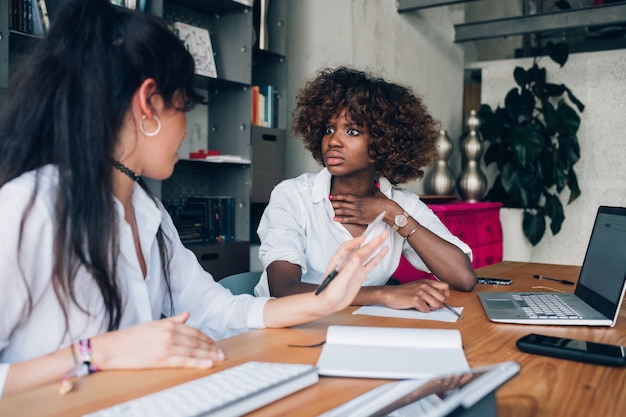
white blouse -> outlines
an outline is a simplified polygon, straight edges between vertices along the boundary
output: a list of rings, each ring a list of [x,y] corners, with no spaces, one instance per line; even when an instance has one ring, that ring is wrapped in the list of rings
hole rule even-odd
[[[317,174],[307,173],[295,178],[282,181],[272,192],[269,203],[262,216],[257,232],[261,242],[259,257],[265,269],[274,261],[287,261],[302,267],[302,282],[320,284],[327,265],[333,254],[342,243],[353,237],[341,223],[334,221],[334,210],[329,198],[332,176],[325,167]],[[420,200],[418,196],[408,190],[392,186],[386,178],[379,178],[380,191],[389,198],[395,201],[408,213],[422,225],[443,239],[459,247],[471,260],[472,254],[470,247],[452,234],[427,205]],[[363,286],[383,285],[397,269],[402,253],[416,269],[431,272],[421,258],[404,238],[392,230],[389,225],[383,224],[379,233],[374,231],[374,236],[381,232],[386,227],[390,233],[385,244],[389,245],[389,251],[382,261],[369,273]],[[255,288],[255,294],[259,296],[269,296],[269,290],[266,270]]]
[[[78,272],[75,286],[77,299],[89,315],[73,304],[69,306],[67,329],[64,315],[52,287],[54,212],[54,203],[57,192],[57,169],[51,165],[27,173],[0,187],[0,229],[2,236],[0,243],[0,397],[3,390],[10,364],[42,356],[82,338],[88,338],[106,331],[104,306],[97,286],[89,274],[82,268]],[[163,313],[168,316],[185,311],[191,312],[188,323],[215,339],[223,338],[255,328],[263,328],[263,310],[267,299],[246,295],[234,296],[217,282],[202,268],[194,254],[183,246],[171,219],[161,204],[156,203],[136,184],[132,194],[141,248],[147,265],[147,273],[144,280],[136,253],[131,228],[124,220],[122,204],[116,200],[119,222],[110,226],[119,228],[120,248],[117,270],[123,305],[120,329],[142,322],[159,319]],[[156,234],[160,224],[169,241],[169,251],[172,257],[169,269],[174,312],[170,312],[170,299],[164,283]],[[23,212],[30,202],[37,174],[39,174],[39,188],[26,223],[20,232]],[[29,299],[33,309],[28,311]]]

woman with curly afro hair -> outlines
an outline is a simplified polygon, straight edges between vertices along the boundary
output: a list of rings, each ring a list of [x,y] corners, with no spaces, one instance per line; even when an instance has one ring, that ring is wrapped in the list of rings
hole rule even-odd
[[[371,74],[346,67],[321,69],[299,92],[293,118],[293,130],[313,156],[324,167],[318,174],[308,173],[282,182],[274,189],[257,231],[261,241],[259,256],[265,268],[255,292],[259,295],[280,297],[315,290],[324,278],[325,268],[336,247],[345,241],[361,234],[380,212],[385,212],[384,221],[379,227],[389,229],[388,254],[368,275],[353,304],[358,305],[381,304],[400,309],[413,308],[424,312],[441,308],[450,294],[450,287],[469,292],[475,285],[476,277],[471,265],[471,249],[448,230],[434,213],[413,193],[396,185],[424,177],[423,167],[430,165],[435,155],[439,124],[430,114],[423,101],[408,88],[388,82]],[[400,285],[385,285],[398,266],[402,255],[417,269],[432,273],[437,279],[418,280]],[[340,261],[334,258],[330,264],[336,264]]]

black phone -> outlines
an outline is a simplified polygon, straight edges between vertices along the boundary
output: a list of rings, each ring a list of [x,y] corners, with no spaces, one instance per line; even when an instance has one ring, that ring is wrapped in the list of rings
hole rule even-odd
[[[529,334],[517,340],[516,345],[518,349],[524,352],[577,361],[602,365],[623,367],[621,366],[626,366],[626,349],[622,346],[565,338],[536,334]]]
[[[509,285],[512,283],[512,279],[499,278],[479,277],[477,279],[477,283],[481,284],[498,285]]]

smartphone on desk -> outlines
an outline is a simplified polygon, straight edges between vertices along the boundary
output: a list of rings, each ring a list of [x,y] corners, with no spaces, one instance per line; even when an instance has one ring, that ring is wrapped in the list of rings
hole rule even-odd
[[[587,341],[543,335],[533,333],[520,338],[516,343],[517,348],[524,352],[565,359],[608,366],[616,366],[621,367],[626,366],[626,350],[623,346],[599,343]]]
[[[477,278],[477,282],[478,284],[499,285],[509,285],[512,283],[512,279],[499,278],[479,277]]]

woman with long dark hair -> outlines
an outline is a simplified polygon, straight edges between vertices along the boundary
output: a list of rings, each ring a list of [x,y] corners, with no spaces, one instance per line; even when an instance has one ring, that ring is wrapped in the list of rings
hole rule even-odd
[[[225,357],[212,341],[253,328],[288,326],[312,320],[348,306],[368,272],[379,262],[386,250],[366,262],[384,240],[384,233],[359,249],[326,291],[317,296],[312,293],[281,299],[258,298],[248,295],[234,296],[201,268],[194,254],[183,246],[169,215],[144,184],[141,176],[161,180],[170,176],[177,159],[177,149],[186,136],[186,112],[203,98],[193,90],[194,61],[178,39],[160,21],[145,14],[111,5],[108,0],[72,0],[58,13],[46,37],[27,58],[11,83],[0,112],[0,311],[0,394],[7,395],[60,379],[72,369],[79,375],[99,370],[166,367],[209,367]],[[364,242],[357,238],[343,245],[329,262],[329,272],[341,257]]]

